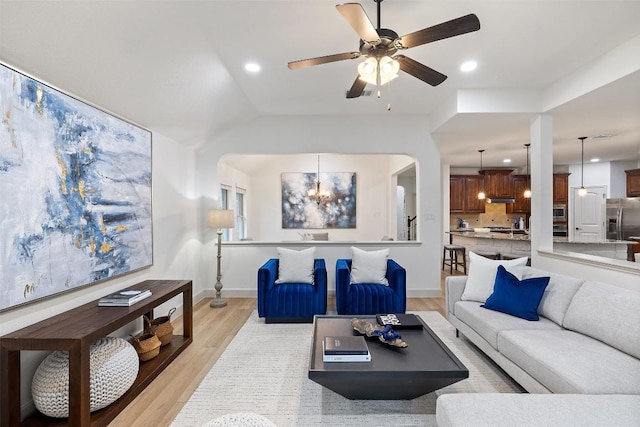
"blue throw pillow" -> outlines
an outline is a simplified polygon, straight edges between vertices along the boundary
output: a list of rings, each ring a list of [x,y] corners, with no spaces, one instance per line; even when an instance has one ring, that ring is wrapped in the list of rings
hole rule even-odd
[[[497,311],[528,320],[539,320],[537,310],[545,290],[549,283],[550,277],[538,277],[520,280],[500,265],[497,271],[493,292],[481,307]]]

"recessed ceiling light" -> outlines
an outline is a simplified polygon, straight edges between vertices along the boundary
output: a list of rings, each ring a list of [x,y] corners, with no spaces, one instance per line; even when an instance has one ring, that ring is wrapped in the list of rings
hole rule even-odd
[[[504,160],[503,158],[503,163],[510,163],[511,161],[511,159],[509,158],[505,158]]]
[[[601,160],[598,158],[592,158],[590,161],[594,163],[598,162]]]
[[[466,61],[460,66],[460,70],[464,72],[469,72],[475,70],[477,67],[477,62],[475,61]]]
[[[255,63],[246,63],[245,66],[245,70],[249,72],[255,73],[259,72],[261,68],[259,64]]]

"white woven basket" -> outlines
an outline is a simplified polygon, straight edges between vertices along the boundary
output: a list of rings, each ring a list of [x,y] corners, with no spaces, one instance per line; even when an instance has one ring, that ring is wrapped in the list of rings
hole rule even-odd
[[[90,350],[90,408],[91,412],[104,408],[118,399],[130,388],[137,376],[139,368],[139,362],[137,352],[129,342],[120,338],[106,337],[93,344]],[[40,364],[35,373],[32,383],[32,396],[36,408],[45,415],[56,418],[63,418],[68,417],[69,395],[69,366],[68,351],[57,351],[52,353]]]

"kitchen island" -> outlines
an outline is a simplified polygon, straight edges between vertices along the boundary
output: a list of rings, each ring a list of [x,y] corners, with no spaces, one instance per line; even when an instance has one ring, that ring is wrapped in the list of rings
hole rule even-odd
[[[530,239],[528,234],[522,232],[518,233],[486,232],[462,231],[452,231],[448,232],[450,236],[450,243],[465,246],[467,254],[471,251],[478,253],[496,253],[502,256],[510,258],[530,257],[531,251]]]
[[[448,232],[451,243],[460,245],[465,247],[467,252],[492,252],[499,253],[503,258],[531,257],[531,248],[529,235],[515,229],[513,234],[509,232],[476,232],[472,230],[453,230]],[[565,238],[554,237],[553,241],[555,250],[585,254],[627,261],[629,245],[635,245],[639,242],[620,240],[610,240],[606,239],[598,242],[582,242],[570,241]]]

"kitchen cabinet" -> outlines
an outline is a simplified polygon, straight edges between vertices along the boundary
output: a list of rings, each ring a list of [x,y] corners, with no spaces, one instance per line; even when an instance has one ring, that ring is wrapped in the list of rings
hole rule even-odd
[[[631,170],[625,170],[626,176],[626,189],[627,197],[640,197],[640,169],[635,169]]]
[[[450,176],[450,213],[465,213],[465,176]]]
[[[484,178],[480,175],[452,175],[450,178],[450,213],[483,213],[485,201],[477,199],[477,194],[483,187]]]
[[[525,198],[524,195],[525,190],[530,187],[529,183],[531,178],[527,175],[514,175],[512,177],[513,189],[514,187],[515,202],[512,206],[511,212],[514,213],[524,214],[529,217],[531,208],[530,198]]]
[[[568,187],[569,173],[553,173],[553,204],[567,205],[569,198],[569,191]]]
[[[513,183],[511,174],[514,170],[500,169],[497,170],[486,170],[482,171],[484,175],[484,181],[486,197],[489,198],[515,198]]]

